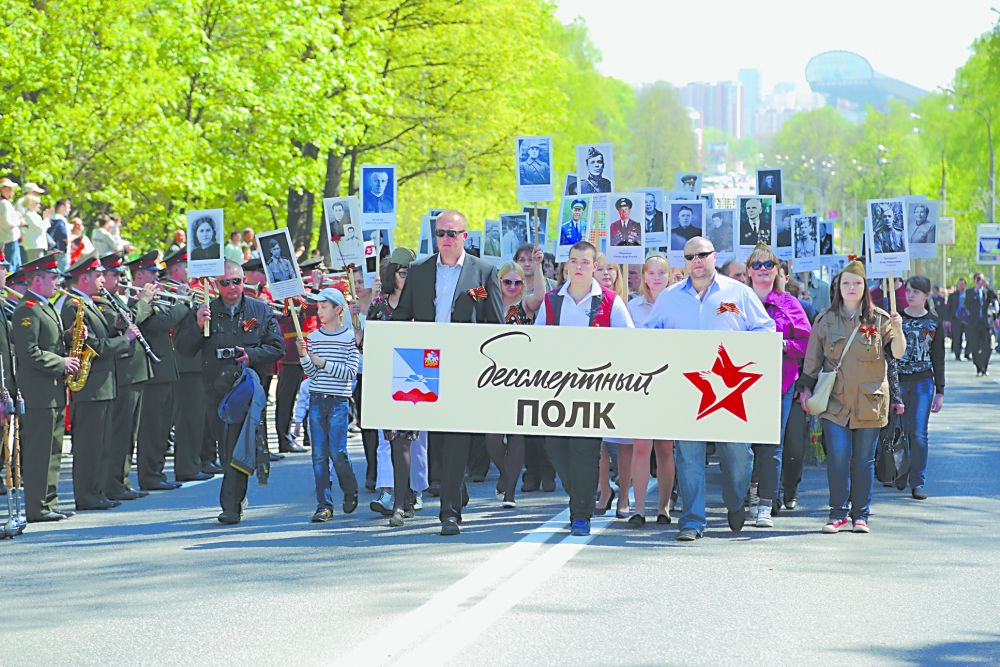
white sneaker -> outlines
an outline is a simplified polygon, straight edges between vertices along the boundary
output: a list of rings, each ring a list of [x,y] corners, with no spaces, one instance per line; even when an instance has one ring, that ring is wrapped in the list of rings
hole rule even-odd
[[[383,515],[384,516],[390,516],[393,511],[393,496],[387,492],[383,490],[376,500],[372,501],[369,506],[372,511]]]
[[[772,507],[770,506],[758,505],[755,520],[755,527],[762,528],[769,528],[774,526],[773,520],[771,514]]]
[[[415,501],[413,505],[414,511],[419,511],[423,509],[423,492],[415,492]]]
[[[501,502],[501,506],[508,509],[517,507],[516,506],[516,501],[514,500],[504,500]]]

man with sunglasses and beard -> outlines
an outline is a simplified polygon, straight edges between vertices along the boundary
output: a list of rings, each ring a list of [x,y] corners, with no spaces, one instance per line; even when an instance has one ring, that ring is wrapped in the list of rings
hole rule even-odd
[[[435,233],[438,252],[411,264],[398,304],[392,315],[392,320],[447,323],[500,323],[501,295],[496,267],[463,251],[468,221],[459,211],[447,210],[437,216]],[[457,535],[467,497],[464,481],[472,437],[469,433],[431,433],[429,435],[430,459],[439,458],[441,471],[440,506],[441,535]]]
[[[644,324],[645,328],[695,330],[759,331],[776,332],[775,324],[752,289],[747,285],[717,273],[715,265],[717,255],[710,240],[696,235],[685,244],[683,252],[689,277],[665,290],[657,299],[650,315]],[[705,463],[706,445],[705,441],[677,441],[677,470],[683,507],[678,541],[694,541],[701,537],[706,527],[705,496]],[[754,454],[749,443],[717,443],[723,486],[723,497],[727,508],[729,526],[734,533],[740,532],[745,522],[746,514],[743,501],[750,482]]]
[[[274,312],[267,303],[243,294],[244,270],[239,264],[225,260],[225,274],[217,279],[219,297],[193,311],[180,325],[176,340],[177,348],[191,356],[201,351],[202,377],[209,408],[209,422],[219,446],[224,475],[220,492],[221,514],[217,517],[220,524],[239,524],[248,487],[248,475],[230,465],[240,429],[239,424],[225,425],[218,415],[217,407],[239,377],[245,365],[263,376],[267,367],[277,361],[284,354],[284,345]],[[205,322],[209,323],[209,337],[203,335]]]

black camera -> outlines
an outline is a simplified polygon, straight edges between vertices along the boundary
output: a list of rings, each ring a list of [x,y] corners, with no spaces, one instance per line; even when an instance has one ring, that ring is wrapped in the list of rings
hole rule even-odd
[[[232,347],[226,348],[216,348],[216,358],[220,360],[227,359],[235,359],[238,355],[236,348]]]

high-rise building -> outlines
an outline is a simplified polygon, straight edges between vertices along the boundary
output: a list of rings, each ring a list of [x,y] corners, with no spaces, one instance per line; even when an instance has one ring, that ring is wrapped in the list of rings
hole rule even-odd
[[[743,116],[743,86],[738,82],[724,81],[716,83],[697,82],[688,84],[678,89],[682,104],[695,110],[700,114],[703,126],[719,129],[737,138],[742,137],[744,129]]]
[[[762,100],[761,72],[757,69],[739,69],[738,78],[743,87],[743,135],[752,136],[757,132],[757,118],[761,110]]]

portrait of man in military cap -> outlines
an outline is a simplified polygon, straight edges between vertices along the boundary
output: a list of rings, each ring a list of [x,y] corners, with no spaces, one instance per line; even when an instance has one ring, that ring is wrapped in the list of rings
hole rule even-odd
[[[611,225],[609,232],[609,245],[613,247],[628,246],[642,246],[642,227],[638,221],[632,219],[631,214],[633,206],[632,198],[622,196],[616,199],[614,204],[618,217]]]
[[[577,146],[577,170],[578,186],[575,194],[609,193],[613,191],[613,169],[611,147],[610,143],[600,145],[587,145]]]
[[[563,197],[562,218],[563,222],[560,227],[559,246],[570,246],[584,239],[587,233],[587,218],[589,206],[589,201],[581,197]]]

